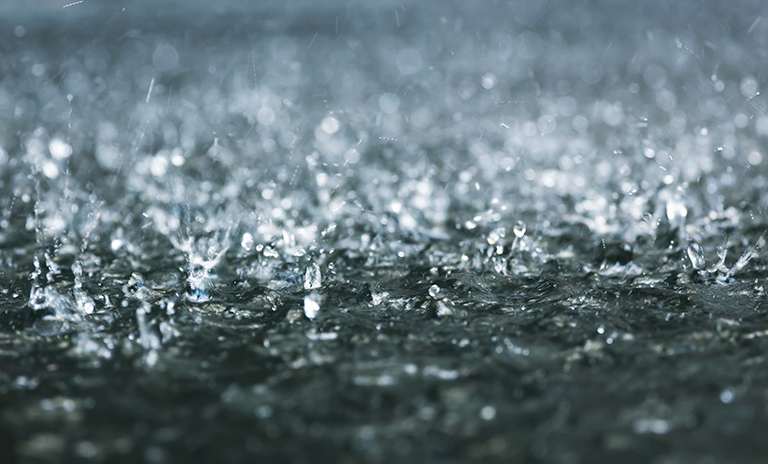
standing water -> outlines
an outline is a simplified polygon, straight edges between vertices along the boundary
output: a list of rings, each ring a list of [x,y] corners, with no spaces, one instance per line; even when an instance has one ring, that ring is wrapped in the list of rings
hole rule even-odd
[[[768,299],[768,98],[761,93],[768,79],[768,11],[762,2],[456,1],[116,1],[7,0],[0,5],[0,448],[4,462],[554,462],[763,462],[768,453]]]

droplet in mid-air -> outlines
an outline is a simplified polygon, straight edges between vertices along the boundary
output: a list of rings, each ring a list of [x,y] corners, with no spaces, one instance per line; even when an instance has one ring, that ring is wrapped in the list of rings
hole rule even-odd
[[[319,299],[318,295],[314,294],[304,296],[304,314],[308,319],[313,320],[317,315],[320,309]]]
[[[522,238],[525,234],[527,229],[526,223],[522,221],[517,221],[513,229],[513,233],[518,239]]]
[[[703,251],[701,245],[696,242],[692,242],[687,249],[687,253],[691,263],[692,267],[696,270],[703,269],[705,265],[705,261]]]

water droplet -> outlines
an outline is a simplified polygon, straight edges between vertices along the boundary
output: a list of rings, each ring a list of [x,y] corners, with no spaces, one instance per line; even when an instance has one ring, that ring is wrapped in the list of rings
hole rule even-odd
[[[161,177],[165,175],[167,171],[168,165],[168,160],[162,155],[156,155],[152,160],[150,166],[150,172],[153,176],[157,177]]]
[[[634,431],[639,434],[654,434],[659,435],[668,433],[671,428],[669,422],[665,420],[656,418],[643,418],[635,421],[634,424]]]
[[[497,78],[495,74],[491,73],[487,73],[483,75],[481,80],[481,84],[484,89],[489,90],[495,87],[497,80]]]
[[[43,164],[42,170],[44,175],[50,179],[56,179],[59,175],[59,169],[55,162],[48,161]]]
[[[304,314],[308,319],[313,320],[317,315],[320,309],[319,299],[320,301],[319,294],[313,293],[304,297]]]
[[[389,114],[393,114],[397,112],[400,105],[400,101],[397,95],[390,93],[385,93],[379,97],[378,103],[381,110],[385,113]]]
[[[241,245],[246,251],[250,251],[253,249],[254,243],[254,239],[253,237],[250,233],[246,232],[242,235]]]
[[[459,376],[459,372],[455,370],[451,369],[443,369],[438,366],[434,365],[431,365],[424,367],[423,372],[425,376],[433,377],[438,378],[444,380],[456,380]]]
[[[417,73],[422,67],[423,61],[420,52],[415,49],[405,49],[398,53],[396,59],[396,63],[400,71],[404,75],[411,75]]]
[[[175,48],[168,44],[162,44],[155,49],[152,55],[152,62],[156,69],[162,72],[171,71],[177,67],[179,59],[179,55]]]
[[[430,287],[428,292],[430,296],[434,298],[438,298],[440,295],[441,289],[438,285],[434,284]]]
[[[438,317],[444,317],[453,315],[455,311],[454,310],[453,306],[442,300],[438,302],[437,307],[436,313]]]
[[[497,228],[490,232],[488,236],[487,241],[490,245],[495,245],[500,240],[505,237],[505,230],[502,228]]]
[[[159,349],[161,345],[159,337],[156,335],[149,319],[149,315],[151,311],[151,307],[148,303],[144,302],[136,309],[136,315],[139,333],[138,343],[146,350],[155,350]]]
[[[372,292],[371,296],[372,298],[372,302],[374,306],[378,306],[386,302],[389,297],[389,293],[387,292]]]
[[[332,135],[339,131],[340,127],[339,121],[335,117],[329,116],[324,118],[321,122],[321,127],[322,131],[329,135]]]
[[[703,269],[705,265],[705,260],[703,250],[700,244],[696,242],[692,242],[687,249],[687,253],[693,269],[698,270]]]
[[[757,94],[758,88],[758,84],[757,80],[753,77],[748,75],[743,78],[740,84],[740,90],[743,96],[747,98],[753,97]]]
[[[672,199],[668,201],[666,205],[666,213],[667,217],[672,224],[676,224],[685,219],[688,213],[687,207],[681,201]]]
[[[488,421],[489,421],[495,418],[496,414],[496,408],[492,406],[484,406],[480,411],[479,416],[480,414],[481,419]]]
[[[57,138],[50,141],[49,148],[51,155],[54,159],[61,160],[67,158],[72,154],[73,150],[71,146],[65,142]]]
[[[514,224],[513,232],[515,236],[519,239],[520,239],[525,235],[527,228],[526,223],[522,221],[517,221],[515,225]]]
[[[321,271],[319,265],[316,263],[311,263],[307,268],[305,272],[304,281],[304,288],[307,290],[316,289],[321,287],[322,279]]]

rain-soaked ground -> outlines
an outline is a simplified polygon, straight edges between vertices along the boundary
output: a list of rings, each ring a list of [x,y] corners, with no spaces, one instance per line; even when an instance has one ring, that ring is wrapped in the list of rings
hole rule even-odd
[[[768,252],[768,97],[760,94],[768,78],[768,10],[763,1],[412,1],[41,1],[6,0],[0,7],[0,449],[3,462],[349,462],[756,463],[768,460]]]

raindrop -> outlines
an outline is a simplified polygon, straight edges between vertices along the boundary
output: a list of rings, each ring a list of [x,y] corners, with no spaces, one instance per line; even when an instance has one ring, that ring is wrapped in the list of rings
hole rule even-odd
[[[172,71],[178,66],[179,56],[175,48],[168,44],[162,44],[156,48],[152,55],[152,63],[158,71],[165,72]]]
[[[391,93],[387,93],[380,96],[378,103],[381,110],[385,113],[389,114],[393,114],[397,112],[400,105],[400,101],[397,95]]]
[[[329,116],[324,118],[321,122],[321,130],[327,134],[332,135],[339,131],[340,127],[339,121],[335,117]]]
[[[515,225],[514,224],[513,232],[516,238],[521,239],[525,235],[527,228],[525,222],[521,221],[517,221]]]
[[[415,49],[405,49],[398,53],[396,60],[397,65],[403,75],[411,75],[417,73],[422,67],[422,58],[420,52]]]
[[[303,310],[305,315],[308,319],[313,320],[317,315],[320,309],[319,298],[319,294],[313,293],[304,297],[304,305]]]
[[[495,418],[496,414],[496,410],[497,409],[492,406],[484,406],[480,411],[479,416],[480,414],[481,419],[488,421],[489,421]]]

